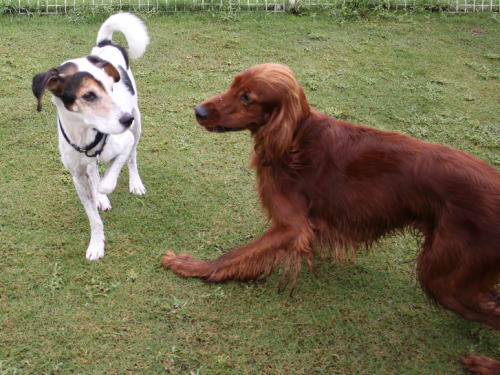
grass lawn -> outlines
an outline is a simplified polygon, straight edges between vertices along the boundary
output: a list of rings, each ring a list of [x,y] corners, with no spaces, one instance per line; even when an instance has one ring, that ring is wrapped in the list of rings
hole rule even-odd
[[[293,295],[278,292],[279,274],[274,275],[265,283],[229,283],[209,285],[198,280],[180,278],[158,267],[163,253],[169,249],[209,260],[261,234],[267,226],[254,191],[254,173],[247,167],[252,138],[246,133],[214,134],[202,130],[193,120],[193,105],[227,88],[234,74],[255,64],[272,61],[290,65],[314,107],[333,116],[382,129],[398,131],[467,151],[499,167],[500,121],[500,52],[498,15],[390,14],[349,22],[326,15],[244,14],[205,13],[144,17],[153,40],[143,59],[132,63],[140,94],[144,132],[139,148],[139,167],[149,194],[139,198],[128,193],[127,172],[123,172],[117,189],[110,197],[114,210],[102,214],[107,238],[107,254],[101,261],[89,263],[84,258],[89,236],[88,221],[57,151],[55,110],[47,95],[42,113],[36,113],[30,78],[71,58],[89,54],[102,18],[76,15],[65,17],[0,17],[0,375],[37,374],[267,374],[271,375],[356,374],[465,374],[457,359],[468,352],[498,357],[500,334],[429,304],[416,282],[414,267],[418,240],[409,234],[388,238],[350,264],[321,263],[315,278],[305,267]]]

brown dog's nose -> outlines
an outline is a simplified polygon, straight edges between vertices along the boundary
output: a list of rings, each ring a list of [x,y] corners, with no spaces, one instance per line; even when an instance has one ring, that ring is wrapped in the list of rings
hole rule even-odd
[[[200,120],[204,120],[208,118],[209,114],[208,110],[202,105],[197,105],[194,110],[195,110],[195,114],[197,119]]]

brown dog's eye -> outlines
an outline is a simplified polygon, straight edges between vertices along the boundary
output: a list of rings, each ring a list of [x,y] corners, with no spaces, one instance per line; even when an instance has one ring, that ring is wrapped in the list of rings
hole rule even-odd
[[[246,104],[249,104],[253,103],[253,99],[247,94],[249,93],[245,93],[240,97],[242,101]]]
[[[82,96],[83,99],[89,102],[93,102],[97,100],[97,95],[93,92],[88,92]]]

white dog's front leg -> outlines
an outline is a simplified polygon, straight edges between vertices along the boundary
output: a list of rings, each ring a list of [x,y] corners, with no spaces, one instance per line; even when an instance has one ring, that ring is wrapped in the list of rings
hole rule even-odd
[[[103,177],[100,182],[98,191],[103,194],[109,194],[113,192],[116,186],[120,171],[125,163],[128,159],[132,150],[134,143],[133,135],[129,131],[122,134],[113,136],[102,155],[104,160],[110,160],[110,163]]]
[[[97,163],[90,163],[87,167],[87,171],[88,171],[94,193],[96,196],[97,206],[98,210],[104,211],[108,211],[112,209],[112,207],[107,195],[98,192],[98,188],[100,180],[98,168]]]
[[[138,171],[137,162],[137,145],[139,141],[141,134],[141,117],[139,109],[136,107],[134,110],[134,116],[135,118],[133,126],[130,129],[134,136],[134,144],[132,149],[128,160],[129,178],[129,188],[130,192],[136,195],[143,195],[146,193],[146,189],[143,184]]]
[[[136,195],[146,195],[146,189],[143,184],[138,172],[137,163],[137,156],[136,147],[135,145],[128,160],[129,174],[129,188],[130,192]]]
[[[103,257],[104,255],[104,245],[105,239],[103,225],[97,209],[97,201],[95,191],[95,187],[92,186],[92,181],[88,173],[84,173],[80,175],[73,175],[74,184],[80,199],[88,217],[91,230],[91,239],[86,253],[86,257],[89,261],[93,261]]]

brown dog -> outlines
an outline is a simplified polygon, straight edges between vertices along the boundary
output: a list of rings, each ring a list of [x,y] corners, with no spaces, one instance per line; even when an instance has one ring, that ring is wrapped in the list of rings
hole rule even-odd
[[[167,254],[162,265],[183,276],[198,277],[213,282],[228,280],[251,280],[266,277],[281,264],[297,275],[304,257],[311,266],[314,251],[330,248],[339,260],[362,245],[371,243],[386,234],[407,227],[420,231],[425,238],[417,265],[418,278],[424,290],[431,299],[466,318],[500,329],[500,293],[495,287],[500,275],[500,174],[490,165],[471,155],[440,145],[423,142],[405,135],[373,129],[334,119],[311,108],[290,69],[279,64],[262,64],[237,75],[228,91],[206,101],[195,108],[197,121],[209,131],[250,130],[255,142],[255,150],[251,164],[257,171],[257,187],[263,207],[267,210],[271,223],[270,229],[259,238],[212,261],[198,261],[187,255]],[[480,356],[470,356],[463,363],[479,374],[499,374],[500,363]]]

